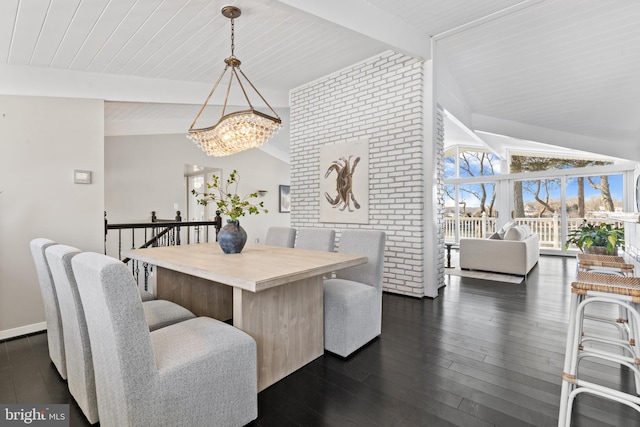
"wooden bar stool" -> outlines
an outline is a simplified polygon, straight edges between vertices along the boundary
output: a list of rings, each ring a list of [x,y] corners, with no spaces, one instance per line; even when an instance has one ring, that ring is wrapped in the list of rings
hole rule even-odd
[[[624,263],[624,257],[608,255],[586,254],[577,254],[577,276],[580,276],[580,272],[597,273],[588,280],[588,276],[578,277],[577,281],[596,283],[602,282],[607,283],[607,277],[598,277],[598,274],[613,275],[628,277],[635,277],[634,264]],[[619,315],[616,321],[620,331],[621,338],[629,337],[628,322],[627,324],[628,315],[626,311],[623,307],[619,307]],[[585,316],[593,320],[608,321],[602,318],[596,318],[593,316]]]
[[[623,257],[606,255],[584,254],[577,254],[577,271],[595,271],[607,274],[614,274],[622,276],[634,276],[634,265],[625,262]]]
[[[589,261],[594,262],[605,262],[624,263],[624,258],[620,256],[608,255],[591,254],[579,253],[577,256],[578,261],[589,262]]]
[[[634,373],[636,393],[640,393],[640,352],[635,344],[640,342],[638,327],[640,323],[640,314],[637,307],[640,302],[640,278],[622,277],[609,274],[578,272],[578,281],[572,283],[571,295],[570,318],[568,327],[559,416],[558,426],[570,426],[571,416],[574,399],[578,394],[587,393],[624,404],[640,412],[640,400],[638,396],[598,384],[579,378],[578,370],[579,362],[586,357],[617,363],[630,369]],[[629,339],[623,339],[586,333],[584,329],[585,309],[591,303],[603,303],[614,304],[628,315],[629,329]],[[597,343],[601,346],[592,346]]]
[[[619,310],[619,314],[617,318],[598,316],[591,314],[584,314],[584,319],[587,319],[601,322],[612,325],[618,329],[621,340],[628,341],[629,345],[635,346],[634,334],[633,334],[631,326],[629,323],[629,316],[627,310],[623,307],[618,306]],[[602,285],[606,286],[612,283],[621,282],[615,278],[620,278],[620,276],[612,276],[612,274],[589,271],[579,271],[576,276],[576,281],[578,282],[596,285]]]

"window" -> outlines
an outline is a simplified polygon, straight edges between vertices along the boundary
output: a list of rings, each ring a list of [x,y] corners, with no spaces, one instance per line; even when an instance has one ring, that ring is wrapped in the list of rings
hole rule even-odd
[[[538,154],[514,153],[509,157],[509,173],[500,175],[500,159],[490,152],[470,148],[454,147],[445,152],[445,196],[445,242],[456,242],[465,237],[484,238],[497,228],[512,219],[519,224],[526,224],[540,236],[541,248],[553,251],[563,251],[568,232],[582,223],[583,219],[595,222],[611,221],[610,217],[612,213],[624,211],[624,181],[632,176],[632,166],[611,161]]]
[[[500,175],[500,158],[491,152],[475,149],[465,149],[461,147],[456,147],[445,152],[444,179],[458,177],[462,178],[483,176]]]
[[[593,218],[602,217],[604,213],[613,212],[623,212],[622,198],[623,190],[623,177],[621,173],[615,175],[589,176],[584,176],[574,177],[567,179],[567,215],[571,218]]]
[[[497,210],[496,212],[497,201],[496,182],[458,185],[445,185],[445,241],[456,241],[464,237],[475,237],[480,238],[485,237],[492,233],[496,228]]]
[[[612,162],[587,159],[564,157],[551,157],[534,156],[518,154],[512,154],[510,158],[510,173],[530,172],[534,172],[558,170],[608,165],[613,164]]]
[[[542,248],[562,249],[567,232],[580,226],[585,218],[588,221],[595,221],[606,220],[610,213],[622,211],[623,174],[596,176],[572,176],[531,180],[514,181],[513,185],[514,197],[514,220],[518,223],[526,224],[540,236],[540,243]],[[562,227],[562,223],[566,223],[566,232]]]

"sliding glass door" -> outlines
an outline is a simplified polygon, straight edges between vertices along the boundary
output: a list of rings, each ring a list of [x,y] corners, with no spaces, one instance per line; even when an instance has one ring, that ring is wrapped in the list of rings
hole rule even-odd
[[[586,175],[513,181],[513,218],[516,223],[529,225],[532,231],[539,234],[541,249],[564,250],[564,243],[567,238],[567,233],[578,227],[585,221],[593,223],[606,222],[616,222],[609,217],[616,212],[622,212],[623,208],[622,194],[623,190],[623,174],[591,176]],[[578,250],[573,247],[568,250]]]

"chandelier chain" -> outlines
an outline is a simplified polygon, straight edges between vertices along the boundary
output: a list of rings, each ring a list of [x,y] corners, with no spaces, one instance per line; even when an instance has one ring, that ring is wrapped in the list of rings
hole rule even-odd
[[[231,20],[231,57],[235,58],[235,54],[234,53],[235,49],[234,22],[235,21],[232,17]]]

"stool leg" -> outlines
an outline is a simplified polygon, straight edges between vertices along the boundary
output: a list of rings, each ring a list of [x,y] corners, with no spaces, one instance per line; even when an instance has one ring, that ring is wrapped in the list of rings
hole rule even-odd
[[[635,355],[637,369],[635,371],[635,384],[636,394],[640,395],[640,320],[640,304],[633,303],[633,308],[636,310],[627,310],[628,314],[628,322],[630,343]]]
[[[581,319],[576,318],[581,295],[572,292],[570,306],[570,316],[568,325],[564,365],[563,371],[559,413],[558,426],[561,427],[570,425],[571,412],[569,410],[569,395],[575,386],[572,380],[575,376],[575,372],[571,373],[573,354],[578,352],[578,348],[579,332],[581,328],[577,327],[577,323],[581,323]]]
[[[630,334],[630,330],[629,317],[628,310],[623,307],[619,307],[619,320],[622,324],[623,328],[622,327],[623,331],[621,338],[622,339],[632,340],[633,338]]]
[[[640,340],[640,332],[637,327],[640,323],[640,314],[637,309],[638,305],[630,302],[627,296],[626,301],[616,298],[612,298],[605,296],[589,296],[578,305],[576,316],[576,324],[580,323],[580,319],[585,317],[586,306],[591,303],[606,303],[615,304],[628,313],[628,319],[631,339],[615,340],[604,337],[583,334],[583,330],[578,330],[577,337],[579,342],[575,344],[574,349],[586,342],[598,342],[608,346],[619,346],[623,351],[623,355],[616,355],[608,350],[584,347],[582,351],[578,350],[571,356],[577,356],[576,360],[572,358],[569,370],[562,374],[572,379],[573,386],[579,388],[586,387],[590,389],[600,389],[600,393],[604,393],[604,396],[619,396],[615,399],[629,400],[634,401],[638,398],[629,393],[617,391],[578,379],[577,374],[579,361],[583,358],[590,357],[619,364],[621,366],[625,366],[633,372],[635,383],[635,393],[640,395],[640,351],[637,345],[629,345]]]

